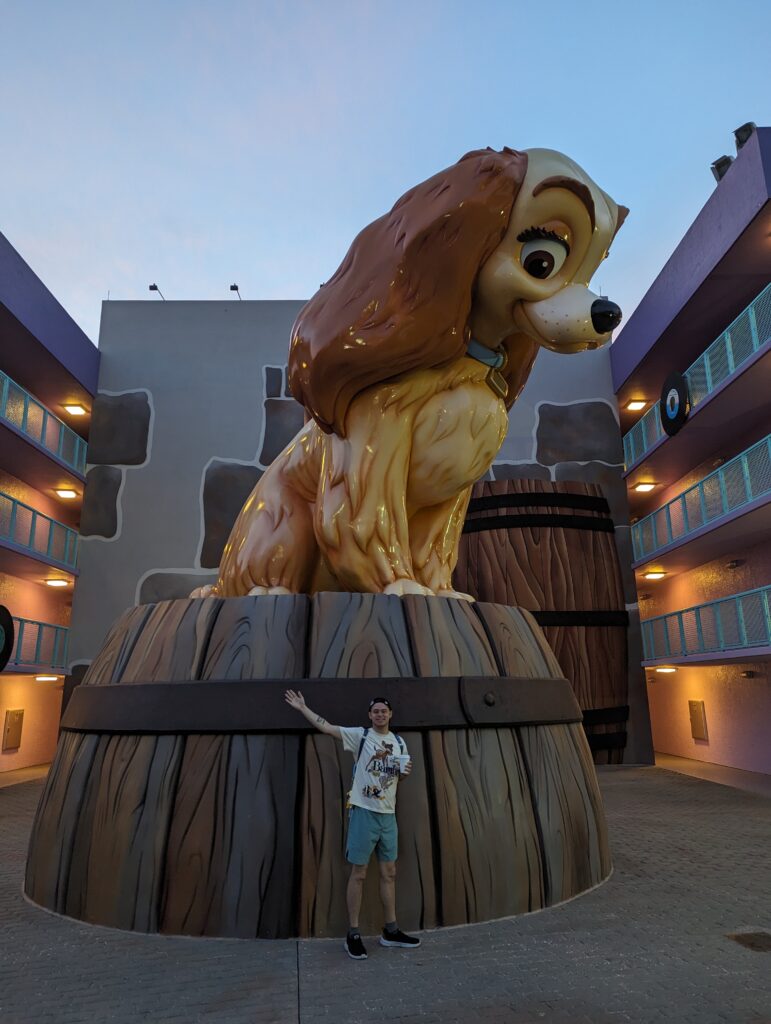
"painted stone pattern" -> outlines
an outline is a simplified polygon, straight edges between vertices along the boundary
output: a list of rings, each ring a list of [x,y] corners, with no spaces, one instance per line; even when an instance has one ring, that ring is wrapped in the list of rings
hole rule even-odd
[[[87,471],[80,527],[80,538],[99,537],[108,539],[116,536],[118,528],[118,497],[123,477],[121,469],[108,465],[97,465]]]
[[[148,395],[142,391],[115,395],[99,393],[94,401],[87,460],[90,465],[126,465],[137,466],[143,464],[147,457],[151,412]]]

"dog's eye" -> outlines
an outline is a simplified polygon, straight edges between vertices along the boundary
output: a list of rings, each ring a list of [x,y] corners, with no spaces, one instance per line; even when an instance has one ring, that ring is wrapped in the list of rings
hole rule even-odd
[[[526,242],[523,244],[520,256],[521,265],[529,275],[541,280],[547,279],[555,275],[562,267],[567,257],[567,252],[563,243],[542,238]]]

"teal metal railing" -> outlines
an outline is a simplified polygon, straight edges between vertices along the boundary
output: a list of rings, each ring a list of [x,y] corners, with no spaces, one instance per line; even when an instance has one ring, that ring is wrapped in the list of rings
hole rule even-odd
[[[0,418],[8,422],[70,467],[81,474],[85,474],[87,442],[72,430],[68,426],[4,373],[0,370]]]
[[[763,587],[669,614],[642,621],[644,660],[651,661],[771,645],[771,587]]]
[[[771,284],[769,284],[685,372],[692,410],[729,378],[762,347],[771,340]],[[624,458],[627,469],[642,458],[664,434],[657,401],[624,437]]]
[[[771,434],[710,474],[678,496],[632,526],[633,555],[636,561],[646,558],[675,541],[686,537],[695,531],[771,492]]]
[[[76,564],[78,535],[76,531],[0,491],[0,540],[6,540],[48,559],[72,567]]]
[[[66,669],[69,631],[66,627],[20,618],[13,616],[16,633],[14,650],[8,665],[8,669],[20,668],[49,669],[60,672]]]

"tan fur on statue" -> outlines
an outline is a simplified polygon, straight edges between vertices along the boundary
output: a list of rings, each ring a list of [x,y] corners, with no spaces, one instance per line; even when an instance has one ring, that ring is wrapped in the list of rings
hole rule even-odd
[[[610,340],[610,330],[598,333],[590,309],[597,298],[587,285],[626,214],[570,159],[550,150],[518,151],[477,151],[408,192],[390,212],[360,232],[338,271],[303,308],[292,330],[289,365],[291,391],[313,417],[263,475],[241,511],[225,547],[216,584],[191,596],[296,593],[336,590],[466,597],[453,591],[451,580],[471,487],[490,467],[507,433],[507,411],[523,387],[540,345],[568,353],[596,347]],[[466,352],[472,336],[485,357],[506,356],[500,374]]]

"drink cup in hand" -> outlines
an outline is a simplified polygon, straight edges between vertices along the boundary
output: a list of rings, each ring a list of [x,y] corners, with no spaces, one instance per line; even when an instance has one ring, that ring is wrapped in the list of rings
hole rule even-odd
[[[404,773],[405,769],[411,760],[410,754],[397,754],[393,755],[393,759],[400,773]]]

